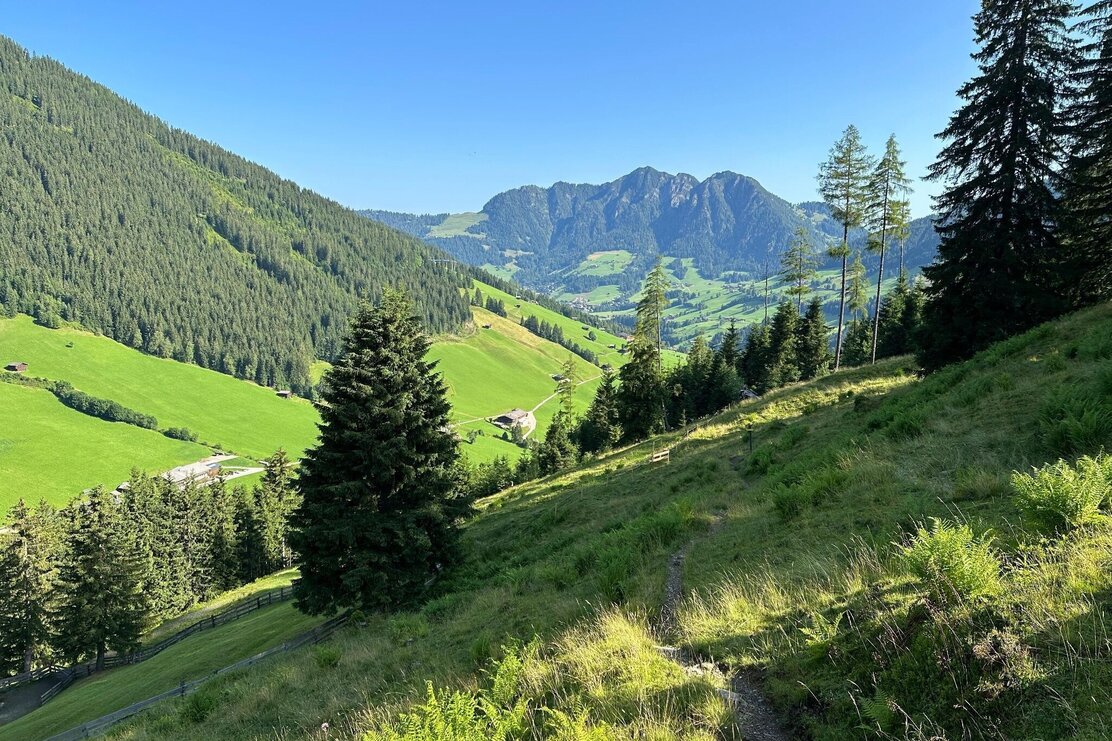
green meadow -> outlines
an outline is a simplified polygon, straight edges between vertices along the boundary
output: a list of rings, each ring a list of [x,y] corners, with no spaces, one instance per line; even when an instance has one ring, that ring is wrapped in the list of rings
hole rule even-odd
[[[104,421],[63,406],[49,391],[0,382],[0,512],[6,513],[20,497],[32,503],[44,499],[58,505],[64,504],[85,489],[99,484],[113,487],[127,479],[132,467],[150,471],[161,471],[205,457],[210,450],[198,444],[170,439],[157,432],[122,423]]]
[[[200,678],[216,670],[263,651],[312,628],[321,618],[305,616],[297,611],[289,601],[258,611],[209,631],[203,631],[169,648],[144,662],[107,671],[78,681],[46,705],[19,719],[0,727],[0,741],[22,741],[45,738],[173,688],[182,682]],[[203,690],[184,701],[197,708],[203,707]]]
[[[577,275],[598,276],[603,276],[621,273],[633,259],[633,255],[626,250],[609,250],[592,253],[577,266],[572,272]]]
[[[307,400],[278,398],[273,390],[193,365],[147,355],[109,339],[76,329],[47,329],[35,324],[30,317],[20,316],[10,320],[0,320],[0,359],[4,364],[17,359],[29,363],[28,375],[64,381],[93,396],[112,399],[137,411],[156,417],[160,428],[185,427],[194,432],[203,443],[253,458],[267,457],[281,446],[296,458],[315,441],[317,413]]]

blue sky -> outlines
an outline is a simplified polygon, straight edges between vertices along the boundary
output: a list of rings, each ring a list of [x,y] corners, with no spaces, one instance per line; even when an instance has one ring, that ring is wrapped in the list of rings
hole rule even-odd
[[[34,52],[58,59],[175,125],[228,148],[349,206],[425,212],[477,210],[495,193],[517,185],[607,181],[643,165],[704,177],[722,169],[743,172],[790,201],[815,199],[816,167],[848,122],[857,124],[874,153],[894,131],[904,148],[910,174],[919,178],[940,148],[934,137],[956,106],[955,89],[973,73],[971,16],[980,4],[975,0],[734,1],[404,3],[354,2],[36,2],[1,0],[1,31]],[[926,214],[936,185],[919,182],[912,206],[916,215]]]

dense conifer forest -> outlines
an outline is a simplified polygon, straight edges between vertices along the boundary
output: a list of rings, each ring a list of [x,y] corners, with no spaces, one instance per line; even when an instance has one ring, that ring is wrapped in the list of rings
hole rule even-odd
[[[214,145],[169,126],[97,84],[48,58],[32,56],[7,38],[0,38],[0,267],[0,314],[30,313],[47,326],[72,321],[150,353],[194,363],[266,384],[308,388],[308,364],[316,357],[331,358],[359,299],[376,299],[387,285],[403,288],[413,296],[420,316],[432,331],[453,330],[468,317],[467,299],[459,291],[465,280],[460,268],[420,241],[365,218]]]

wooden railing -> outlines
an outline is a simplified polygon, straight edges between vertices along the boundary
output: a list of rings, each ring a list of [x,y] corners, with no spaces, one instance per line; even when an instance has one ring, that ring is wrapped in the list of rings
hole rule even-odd
[[[127,654],[107,656],[103,663],[103,670],[137,663],[147,660],[196,633],[215,628],[276,603],[288,600],[293,596],[293,586],[285,586],[240,603],[233,607],[200,620],[152,645]],[[52,676],[57,676],[59,681],[44,692],[39,699],[40,706],[52,699],[78,679],[98,672],[95,661],[85,663],[69,666],[52,665],[9,677],[0,680],[0,691],[20,684],[37,681]]]
[[[204,677],[180,683],[179,686],[68,730],[51,737],[46,741],[73,741],[87,738],[100,733],[114,725],[156,704],[168,699],[186,696],[194,692],[207,681],[222,674],[252,666],[272,656],[290,651],[325,640],[348,621],[350,615],[346,613],[329,620],[314,628],[280,645],[248,658],[214,671]]]

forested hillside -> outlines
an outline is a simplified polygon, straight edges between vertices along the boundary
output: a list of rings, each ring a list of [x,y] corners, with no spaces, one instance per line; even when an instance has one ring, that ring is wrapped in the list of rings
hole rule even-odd
[[[310,360],[331,357],[359,298],[377,298],[384,286],[404,287],[414,298],[416,307],[433,332],[454,329],[468,317],[467,303],[459,289],[466,282],[454,264],[435,262],[440,252],[409,236],[373,222],[214,145],[170,127],[101,86],[48,58],[34,57],[8,39],[0,38],[0,249],[0,314],[30,313],[48,327],[70,320],[153,354],[194,363],[263,383],[308,388]]]

